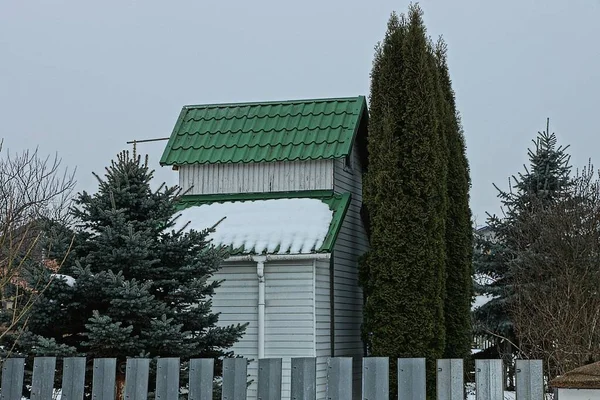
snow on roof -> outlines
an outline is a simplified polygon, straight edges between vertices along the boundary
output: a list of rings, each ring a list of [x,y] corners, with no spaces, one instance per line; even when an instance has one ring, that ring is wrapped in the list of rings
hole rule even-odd
[[[328,205],[319,199],[301,198],[294,199],[277,199],[204,204],[183,209],[174,229],[180,229],[189,221],[188,229],[202,230],[213,226],[223,218],[210,237],[215,245],[232,246],[233,249],[243,249],[243,253],[278,253],[301,254],[319,250],[323,243],[329,229],[333,214]]]

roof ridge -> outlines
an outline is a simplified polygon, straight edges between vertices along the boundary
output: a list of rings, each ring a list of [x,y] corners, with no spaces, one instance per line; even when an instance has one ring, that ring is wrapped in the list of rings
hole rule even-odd
[[[187,105],[183,106],[184,109],[207,108],[215,108],[251,105],[265,105],[288,104],[293,104],[316,103],[338,101],[359,100],[366,97],[363,95],[357,95],[359,96],[338,97],[334,97],[310,99],[294,99],[278,101],[262,101],[240,102],[219,103],[197,104]]]

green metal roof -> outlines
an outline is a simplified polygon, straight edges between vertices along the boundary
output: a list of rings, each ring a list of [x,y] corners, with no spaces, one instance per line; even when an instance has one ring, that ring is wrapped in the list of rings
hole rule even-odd
[[[332,218],[329,224],[329,228],[321,246],[317,249],[312,250],[313,253],[328,253],[332,252],[338,235],[351,200],[350,193],[335,194],[330,191],[311,191],[306,192],[288,192],[244,194],[228,195],[221,195],[220,197],[201,195],[194,195],[182,196],[180,201],[182,210],[190,207],[216,203],[239,202],[279,199],[302,198],[308,198],[317,199],[328,205],[332,212]],[[254,249],[245,249],[243,246],[239,248],[229,248],[230,254],[255,254]],[[279,247],[273,253],[279,253]]]
[[[231,163],[339,158],[349,155],[354,140],[359,130],[362,117],[368,112],[364,95],[359,97],[249,103],[202,105],[193,105],[183,107],[160,161],[161,165],[176,165],[201,163]]]

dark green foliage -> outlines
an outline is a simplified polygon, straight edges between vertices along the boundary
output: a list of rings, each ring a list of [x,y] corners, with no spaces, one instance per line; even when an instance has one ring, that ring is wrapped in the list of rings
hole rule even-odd
[[[456,106],[447,64],[446,45],[441,39],[436,46],[436,57],[442,93],[440,104],[441,122],[446,140],[446,147],[448,151],[448,164],[447,187],[448,205],[446,221],[446,295],[444,311],[446,336],[445,358],[465,358],[469,355],[472,338],[471,313],[471,305],[473,294],[472,270],[473,240],[469,199],[470,180],[465,141]]]
[[[23,353],[53,355],[84,354],[90,357],[116,357],[122,361],[128,356],[166,357],[173,356],[185,359],[196,357],[217,357],[230,354],[227,349],[239,339],[245,326],[216,327],[218,315],[211,313],[211,297],[219,283],[207,281],[218,268],[222,259],[219,249],[212,248],[207,241],[208,231],[191,231],[187,233],[173,230],[179,196],[179,188],[162,186],[154,192],[150,186],[153,173],[139,157],[131,158],[128,153],[121,153],[107,170],[105,179],[98,178],[99,188],[96,194],[82,193],[78,195],[72,213],[77,225],[74,229],[59,225],[48,227],[48,239],[53,245],[47,257],[60,261],[64,258],[74,237],[68,257],[59,272],[75,278],[74,286],[58,276],[51,280],[53,270],[42,268],[36,278],[50,282],[48,287],[34,307],[28,319],[27,332],[16,343],[16,350]]]
[[[452,330],[452,345],[459,346],[456,351],[463,355],[470,340],[465,334],[469,329],[469,308],[471,293],[469,255],[472,247],[468,203],[469,179],[462,134],[456,112],[443,47],[436,50],[427,36],[420,7],[412,5],[406,17],[392,14],[384,40],[376,48],[371,78],[369,137],[369,169],[364,179],[364,202],[367,208],[371,225],[371,248],[360,264],[360,278],[365,296],[363,335],[370,355],[391,357],[426,357],[428,361],[429,394],[433,393],[435,385],[435,360],[442,357],[446,348],[446,325]],[[444,315],[446,292],[446,257],[452,257],[452,267],[458,275],[451,285],[461,292],[448,300],[458,309],[446,322]],[[391,363],[392,370],[390,387],[395,391],[395,363]],[[458,227],[455,233],[447,236],[446,223]],[[457,204],[448,209],[448,193]],[[448,164],[454,164],[451,171],[454,176],[449,178]],[[452,250],[447,253],[447,242]]]
[[[571,186],[573,182],[570,176],[571,165],[566,151],[568,147],[557,146],[555,133],[549,134],[549,122],[546,131],[538,132],[538,136],[534,141],[534,148],[528,150],[530,166],[517,176],[512,177],[509,192],[497,189],[503,208],[504,215],[500,217],[495,215],[489,216],[487,234],[476,234],[475,270],[480,281],[476,285],[476,293],[494,296],[492,300],[475,310],[474,315],[475,322],[474,329],[476,334],[487,336],[495,343],[501,356],[509,363],[516,349],[514,345],[518,345],[510,312],[514,299],[513,279],[511,265],[518,255],[530,245],[519,231],[529,217],[534,206],[541,207],[552,204],[558,197],[563,195]]]

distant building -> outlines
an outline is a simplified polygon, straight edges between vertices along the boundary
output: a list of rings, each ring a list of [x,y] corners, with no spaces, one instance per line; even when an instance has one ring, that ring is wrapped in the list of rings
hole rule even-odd
[[[580,367],[568,372],[561,376],[557,377],[550,382],[550,386],[554,388],[558,391],[558,399],[563,400],[595,400],[600,399],[600,362],[590,364]]]

